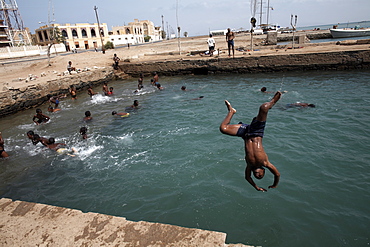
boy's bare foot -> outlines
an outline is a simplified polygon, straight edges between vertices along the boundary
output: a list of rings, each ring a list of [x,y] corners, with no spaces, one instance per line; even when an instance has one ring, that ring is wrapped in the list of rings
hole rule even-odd
[[[277,91],[273,97],[271,101],[275,104],[280,98],[282,94],[280,91]]]
[[[234,115],[236,112],[237,111],[233,108],[232,107],[230,103],[226,100],[225,99],[225,103],[229,112],[232,112]]]

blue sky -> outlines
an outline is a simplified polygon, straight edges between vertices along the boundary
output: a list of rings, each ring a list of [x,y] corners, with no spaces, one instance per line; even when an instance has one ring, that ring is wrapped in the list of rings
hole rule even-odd
[[[162,14],[164,18],[164,23],[167,30],[167,24],[176,32],[177,28],[176,8],[177,10],[178,22],[181,29],[181,35],[186,31],[191,36],[207,34],[209,30],[216,30],[230,28],[237,29],[241,28],[250,29],[249,21],[252,15],[250,0],[235,0],[231,1],[223,0],[138,0],[131,1],[116,0],[52,0],[51,2],[54,7],[54,18],[57,23],[92,23],[96,22],[94,6],[98,6],[99,21],[108,24],[109,31],[114,26],[121,26],[136,19],[153,21],[156,26],[162,26]],[[276,23],[283,27],[290,26],[290,14],[298,15],[297,25],[299,27],[370,20],[370,0],[270,0],[270,5],[274,10],[270,11],[270,23]],[[50,0],[16,0],[25,26],[30,28],[32,33],[40,26],[39,22],[48,22],[48,4]],[[268,0],[263,0],[266,8]]]

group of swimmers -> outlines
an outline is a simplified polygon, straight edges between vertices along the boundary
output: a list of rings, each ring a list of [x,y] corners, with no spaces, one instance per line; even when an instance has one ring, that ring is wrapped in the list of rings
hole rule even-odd
[[[67,154],[73,157],[77,151],[75,148],[67,149],[67,145],[64,143],[56,143],[54,137],[48,138],[42,137],[31,130],[27,132],[27,137],[31,140],[33,145],[40,143],[51,150],[53,150],[61,154]],[[49,97],[49,103],[48,112],[54,112],[62,110],[58,108],[61,99],[68,96],[64,94]],[[33,117],[33,122],[37,125],[47,123],[50,119],[50,117],[44,114],[40,108],[36,108],[36,113]],[[113,96],[113,87],[108,87],[108,83],[104,81],[102,90],[105,96]],[[158,83],[159,77],[156,71],[153,75],[153,79],[151,79],[151,84],[160,90],[165,89]],[[0,132],[0,157],[8,157],[9,155],[5,152],[4,147],[4,141]],[[77,91],[74,85],[70,85],[69,91],[72,100],[77,100]],[[88,137],[87,133],[88,129],[86,126],[80,128],[79,132],[83,139],[87,139]],[[127,117],[131,114],[127,112],[122,112],[112,111],[112,116],[123,117]],[[85,117],[83,117],[83,122],[88,122],[92,120],[91,111],[85,111]],[[138,82],[138,90],[140,90],[144,87],[143,84],[143,76],[141,73]],[[133,104],[126,108],[135,109],[140,108],[138,100],[134,100]],[[94,92],[91,85],[90,85],[87,90],[88,95],[91,97],[94,95],[99,94]]]
[[[73,155],[78,152],[77,151],[75,148],[68,149],[66,144],[64,143],[56,143],[54,138],[53,137],[49,138],[42,137],[37,134],[35,134],[33,130],[27,132],[27,136],[31,141],[33,145],[37,145],[39,142],[46,147],[50,149],[55,151],[60,154],[66,154],[71,156],[75,156]],[[87,127],[83,127],[80,129],[85,128]],[[88,137],[84,138],[85,139]]]
[[[155,87],[159,90],[163,90],[164,89],[158,81],[159,81],[159,77],[157,73],[158,72],[154,72],[153,75],[153,79],[151,79],[151,85]],[[144,88],[143,83],[143,74],[140,73],[138,81],[138,87],[134,92],[134,93],[138,93],[139,92]]]
[[[48,139],[40,136],[32,131],[30,131],[26,134],[35,146],[39,142],[43,145],[59,153],[76,153],[76,149],[72,149],[69,152],[66,148],[66,144],[62,143],[55,143],[55,138],[50,138]],[[61,97],[62,98],[68,97],[64,94],[56,96],[49,97],[49,103],[48,112],[54,112],[62,110],[58,108]],[[36,108],[36,113],[33,118],[33,122],[37,125],[47,123],[50,119],[50,117],[44,114],[40,108]],[[153,79],[151,79],[151,85],[154,86],[160,90],[163,90],[163,88],[159,83],[159,76],[155,71],[153,74]],[[315,107],[315,104],[301,103],[295,103],[291,104],[287,104],[287,108],[295,107],[299,107],[303,108],[308,107]],[[107,96],[113,96],[113,87],[108,87],[107,81],[103,85],[103,94]],[[4,141],[0,132],[0,157],[8,157],[9,155],[5,152],[4,147]],[[144,79],[141,73],[138,80],[138,89],[133,93],[136,93],[144,88],[143,83]],[[69,90],[72,100],[76,100],[77,98],[76,89],[72,84]],[[112,116],[123,117],[128,117],[130,114],[127,112],[122,112],[112,111]],[[87,139],[88,137],[87,133],[88,129],[87,127],[81,127],[79,132],[83,139]],[[91,112],[86,110],[83,121],[87,122],[92,120]],[[134,109],[140,108],[138,100],[134,100],[133,104],[128,108]],[[97,94],[93,90],[91,84],[87,91],[87,92],[90,97]],[[265,93],[269,93],[265,87],[261,88],[261,92]],[[187,91],[186,87],[182,85],[181,90],[183,91]],[[205,96],[201,96],[193,100],[200,100]],[[54,107],[51,105],[54,104]]]
[[[61,154],[66,154],[72,156],[78,151],[74,148],[68,149],[67,144],[63,143],[56,143],[54,137],[48,138],[42,137],[31,130],[27,132],[27,136],[31,141],[33,145],[37,145],[39,143],[48,148]],[[68,96],[65,94],[55,96],[49,96],[49,101],[48,112],[53,112],[60,111],[59,107],[60,99]],[[48,115],[44,114],[40,108],[37,108],[32,120],[36,125],[40,125],[49,122],[51,118]],[[9,157],[8,153],[4,149],[4,140],[0,131],[0,157]],[[108,88],[106,81],[103,85],[103,94],[107,96],[113,95],[113,87]],[[69,90],[72,100],[77,100],[77,91],[75,86],[71,85]],[[87,139],[88,137],[87,133],[89,129],[85,126],[80,128],[79,132],[83,139]],[[120,112],[112,111],[112,115],[120,117],[126,117],[131,114],[127,112]],[[88,122],[92,120],[91,111],[85,111],[85,117],[83,117],[83,122]],[[140,108],[138,100],[134,100],[133,104],[125,109],[136,109]],[[98,93],[93,92],[92,86],[89,86],[87,92],[90,97]],[[158,76],[157,79],[158,82]]]

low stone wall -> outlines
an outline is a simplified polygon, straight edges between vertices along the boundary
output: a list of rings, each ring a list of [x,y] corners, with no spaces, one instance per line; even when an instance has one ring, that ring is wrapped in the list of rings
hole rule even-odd
[[[303,32],[301,31],[295,32],[295,40],[298,40],[298,37],[303,35],[307,37],[307,38],[311,40],[324,39],[328,39],[332,38],[332,36],[329,30],[323,30],[321,31],[307,31]],[[278,42],[291,41],[292,41],[293,35],[294,34],[291,33],[287,34],[278,34],[277,38]]]
[[[49,100],[48,96],[63,93],[68,93],[69,86],[74,84],[78,92],[79,91],[88,87],[88,85],[94,85],[101,84],[106,81],[110,81],[116,77],[112,69],[101,68],[81,73],[75,75],[71,75],[48,81],[45,83],[40,82],[37,80],[28,82],[24,87],[14,88],[16,87],[10,87],[6,89],[8,90],[0,93],[0,117],[6,115],[14,113],[18,111],[28,109],[39,106]]]
[[[78,210],[64,208],[42,204],[20,201],[13,201],[10,199],[2,198],[0,201],[0,246],[119,246],[126,247],[156,246],[160,247],[173,246],[236,247],[247,247],[246,245],[240,244],[225,244],[226,237],[226,233],[180,227],[171,225],[141,221],[137,222],[129,221],[122,217],[118,217],[94,213],[84,213]]]
[[[141,73],[145,74],[149,74],[156,71],[163,75],[169,76],[176,75],[200,74],[204,75],[209,74],[242,73],[266,73],[292,71],[323,70],[338,70],[361,69],[370,69],[370,50],[362,50],[358,51],[349,51],[333,52],[317,53],[295,54],[281,54],[285,51],[278,51],[277,55],[259,56],[248,56],[237,58],[213,58],[206,60],[202,59],[196,60],[192,59],[186,60],[154,62],[138,63],[124,63],[119,66],[126,74],[136,77]]]

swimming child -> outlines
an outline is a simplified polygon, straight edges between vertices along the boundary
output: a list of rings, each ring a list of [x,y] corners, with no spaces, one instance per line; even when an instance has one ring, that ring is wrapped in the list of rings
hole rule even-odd
[[[38,143],[34,141],[34,135],[35,135],[34,131],[31,130],[26,133],[26,134],[28,138],[32,141],[33,145],[36,145]]]
[[[131,108],[135,109],[139,108],[139,101],[138,100],[134,100],[133,105],[131,105]]]
[[[153,84],[156,85],[157,84],[159,80],[159,76],[158,76],[157,72],[154,72],[153,75]]]
[[[67,148],[66,147],[67,145],[63,143],[55,143],[55,139],[53,138],[49,138],[48,141],[48,143],[44,142],[43,143],[45,146],[52,150],[57,152],[59,154],[66,154],[73,157],[76,156],[72,154],[77,153],[77,151],[75,148],[71,148],[71,150],[70,150]],[[51,144],[48,144],[49,143]]]
[[[103,94],[106,95],[108,95],[108,89],[107,82],[104,82],[102,90],[103,90]]]
[[[106,94],[110,96],[111,95],[113,95],[113,87],[110,87],[108,93]]]
[[[144,78],[143,80],[143,75],[144,74],[140,73],[138,81],[138,87],[139,89],[143,88],[143,82]]]
[[[87,133],[87,129],[88,131],[87,127],[81,127],[80,130],[80,134],[82,135],[82,139],[87,139],[88,138]]]
[[[199,96],[198,98],[194,98],[191,100],[200,100],[205,97],[203,96]]]
[[[50,119],[50,117],[43,114],[41,109],[37,108],[39,109],[36,109],[36,115],[34,115],[33,120],[37,125],[41,125],[40,124],[48,122]],[[37,121],[35,120],[38,119]]]
[[[93,95],[98,94],[94,92],[91,85],[90,85],[87,91],[88,95],[92,98]]]
[[[50,140],[44,137],[40,137],[38,134],[34,134],[33,136],[32,143],[35,145],[40,142],[42,142],[40,143],[46,146],[45,144],[52,144],[48,141]]]
[[[62,110],[60,109],[56,109],[54,108],[50,105],[48,108],[48,112],[56,112]]]
[[[77,89],[73,86],[75,85],[71,85],[69,91],[73,100],[77,99],[76,90]]]
[[[112,111],[112,115],[114,116],[127,117],[131,114],[129,113],[124,112],[120,113],[115,112],[117,111]]]
[[[4,150],[4,142],[1,131],[0,134],[0,157],[4,158],[9,157],[8,153]]]
[[[92,119],[91,112],[90,111],[86,111],[85,113],[85,117],[82,119],[85,121],[91,121]]]
[[[287,104],[286,107],[289,108],[307,108],[309,107],[313,108],[317,107],[313,104],[305,103],[293,103],[291,104]]]
[[[62,94],[55,96],[51,96],[51,98],[49,94],[49,102],[51,106],[52,103],[55,104],[55,108],[57,108],[60,102],[61,97],[62,98],[66,98],[67,97],[66,94]]]

